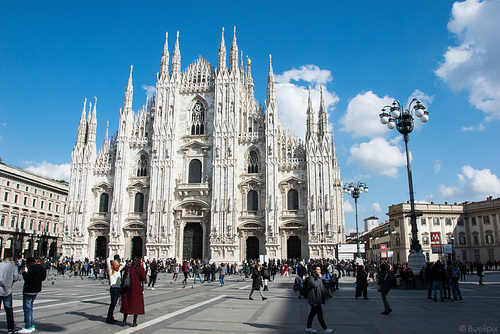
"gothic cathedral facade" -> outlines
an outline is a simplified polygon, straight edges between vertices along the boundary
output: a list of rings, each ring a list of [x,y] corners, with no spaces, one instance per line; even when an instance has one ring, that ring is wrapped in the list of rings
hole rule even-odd
[[[293,135],[279,121],[271,57],[267,82],[267,100],[260,106],[254,96],[250,59],[245,66],[239,54],[234,31],[228,67],[223,29],[216,69],[200,56],[182,72],[178,33],[170,65],[167,33],[156,85],[156,96],[137,112],[132,109],[133,90],[131,69],[117,133],[109,138],[107,128],[104,144],[98,151],[96,144],[96,101],[87,108],[85,101],[78,129],[76,144],[72,153],[71,172],[63,245],[63,255],[90,259],[118,254],[126,259],[138,255],[153,258],[202,259],[206,261],[241,261],[266,255],[270,258],[335,258],[335,245],[345,241],[342,182],[333,139],[329,127],[327,111],[322,95],[318,114],[314,112],[310,94],[307,110],[307,126],[305,142]]]

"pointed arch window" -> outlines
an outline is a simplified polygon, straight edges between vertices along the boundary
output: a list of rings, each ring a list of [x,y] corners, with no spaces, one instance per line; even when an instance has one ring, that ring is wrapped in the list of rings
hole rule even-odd
[[[258,173],[258,155],[256,151],[252,150],[249,154],[248,167],[248,173]]]
[[[138,193],[135,195],[134,208],[134,212],[139,213],[145,212],[144,211],[144,194],[140,193]]]
[[[189,170],[188,183],[201,183],[202,169],[202,165],[201,161],[197,159],[193,159],[189,164]]]
[[[102,193],[100,197],[99,208],[99,212],[102,213],[108,212],[108,208],[109,196],[107,193]]]
[[[287,207],[289,211],[296,211],[299,209],[298,196],[298,191],[294,189],[290,189],[287,194]]]
[[[258,195],[257,191],[253,190],[250,190],[247,194],[247,211],[258,211]]]
[[[192,111],[191,120],[191,135],[199,135],[204,134],[205,109],[204,105],[199,101],[197,101],[194,106]]]
[[[137,176],[147,176],[148,166],[148,159],[146,155],[147,154],[141,154],[138,161],[137,168]]]

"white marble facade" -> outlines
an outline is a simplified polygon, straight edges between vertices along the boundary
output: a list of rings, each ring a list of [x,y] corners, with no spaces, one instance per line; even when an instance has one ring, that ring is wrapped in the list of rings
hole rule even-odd
[[[307,111],[307,130],[305,143],[279,123],[271,58],[267,83],[267,100],[260,106],[254,96],[250,60],[245,67],[239,53],[234,30],[228,66],[223,30],[216,69],[200,56],[182,72],[178,33],[171,61],[166,38],[156,85],[156,96],[138,111],[132,110],[133,89],[131,68],[117,133],[109,138],[107,129],[104,144],[98,151],[95,140],[97,123],[96,100],[89,106],[84,105],[72,158],[68,205],[63,246],[64,255],[80,258],[119,254],[126,258],[139,255],[155,258],[199,258],[212,261],[240,261],[266,254],[269,258],[285,258],[334,257],[334,247],[345,240],[342,183],[332,135],[329,129],[328,114],[322,97],[318,113],[314,112],[310,97]]]

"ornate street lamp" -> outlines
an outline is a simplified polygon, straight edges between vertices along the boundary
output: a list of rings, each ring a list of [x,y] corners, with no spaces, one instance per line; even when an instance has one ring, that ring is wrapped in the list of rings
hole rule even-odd
[[[407,109],[396,100],[390,105],[384,107],[380,115],[380,122],[385,125],[390,129],[396,128],[404,137],[406,153],[408,179],[410,195],[410,204],[411,210],[409,215],[411,224],[412,237],[408,265],[411,269],[420,271],[422,265],[425,267],[425,257],[422,252],[422,248],[418,239],[418,232],[416,219],[417,215],[415,210],[413,186],[408,144],[409,140],[409,134],[414,130],[414,121],[413,114],[423,122],[427,122],[429,118],[428,114],[421,102],[414,98],[409,104]]]
[[[355,201],[356,223],[356,243],[357,247],[356,260],[360,258],[361,258],[359,247],[359,240],[358,221],[357,200],[363,192],[368,192],[368,188],[366,184],[362,182],[357,182],[359,183],[355,184],[352,182],[351,183],[345,184],[343,187],[344,194],[345,193],[349,194],[353,197]]]

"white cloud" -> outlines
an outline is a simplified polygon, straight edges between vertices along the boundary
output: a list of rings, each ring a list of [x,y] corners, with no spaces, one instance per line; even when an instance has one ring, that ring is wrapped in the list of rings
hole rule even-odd
[[[383,211],[379,203],[374,202],[373,204],[372,202],[372,208],[374,212],[383,212]]]
[[[439,190],[442,196],[446,198],[454,197],[455,196],[461,193],[461,190],[457,187],[447,187],[443,184],[441,184],[439,188]]]
[[[340,131],[352,132],[355,137],[359,137],[366,136],[371,137],[380,136],[387,132],[387,128],[382,125],[379,120],[379,114],[384,106],[389,105],[393,102],[393,98],[386,96],[382,98],[379,97],[371,91],[358,94],[357,96],[350,100],[346,112],[339,122],[343,125]]]
[[[345,200],[344,201],[344,212],[346,213],[353,212],[355,211],[353,206],[351,205],[349,201]]]
[[[498,31],[500,31],[500,21],[498,17],[500,13],[500,2],[488,0],[483,1],[475,0],[468,0],[461,2],[455,2],[452,9],[452,16],[448,24],[448,30],[455,35],[458,46],[449,46],[444,56],[444,61],[434,73],[443,80],[454,90],[467,90],[469,94],[469,102],[486,114],[486,121],[496,120],[500,119],[500,43],[498,43]]]
[[[441,168],[441,161],[439,160],[435,160],[434,165],[434,171],[436,174],[440,172]]]
[[[496,197],[500,195],[500,180],[496,175],[491,173],[490,169],[477,170],[470,166],[467,165],[462,167],[462,173],[458,175],[458,179],[461,185],[461,188],[452,186],[449,187],[442,184],[439,188],[442,196],[446,198],[453,198],[462,197],[458,200],[483,200],[490,196]]]
[[[356,164],[362,168],[377,174],[393,177],[398,177],[398,168],[406,165],[406,155],[404,151],[403,152],[398,144],[401,140],[400,136],[388,142],[382,138],[376,137],[371,140],[371,141],[353,145],[350,150],[350,157],[348,158],[347,165]]]
[[[57,165],[44,161],[41,163],[36,163],[24,169],[27,171],[44,177],[56,180],[64,180],[69,182],[70,176],[70,164],[65,164]]]
[[[310,64],[301,66],[300,69],[293,68],[293,69],[286,71],[281,75],[276,75],[276,81],[278,84],[287,83],[294,81],[303,81],[311,83],[315,86],[324,85],[329,82],[333,81],[333,78],[330,71],[321,69],[315,65]]]
[[[311,96],[315,112],[316,120],[320,102],[320,86],[332,81],[333,79],[329,70],[323,70],[315,65],[305,65],[297,69],[293,68],[292,70],[286,71],[281,75],[276,75],[275,80],[276,96],[280,117],[280,122],[293,131],[295,135],[301,138],[305,138],[306,126],[306,114],[308,103],[308,86],[311,85]],[[334,92],[329,92],[323,85],[323,96],[327,110],[332,110],[339,99]]]
[[[156,96],[156,87],[154,86],[150,86],[143,84],[141,86],[142,90],[143,88],[146,92],[147,98],[148,100],[154,96],[155,94]]]
[[[462,126],[462,131],[480,131],[484,130],[484,126],[481,124],[479,124],[475,126],[463,127]]]
[[[359,94],[350,100],[346,112],[339,122],[343,125],[340,131],[350,132],[356,137],[375,137],[390,133],[388,128],[380,123],[379,115],[384,107],[392,104],[395,99],[389,96],[379,97],[371,91]],[[407,107],[413,98],[419,100],[427,109],[433,100],[433,97],[427,95],[423,92],[417,89],[409,97],[405,107]],[[415,121],[415,128],[419,127],[421,122]]]

